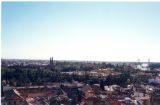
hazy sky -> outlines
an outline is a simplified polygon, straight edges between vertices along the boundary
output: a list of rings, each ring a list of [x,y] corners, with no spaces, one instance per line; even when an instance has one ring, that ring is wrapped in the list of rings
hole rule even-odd
[[[139,57],[143,61],[147,61],[148,57],[152,61],[160,61],[160,3],[127,3],[95,2],[3,2],[2,5],[2,58],[39,59],[49,59],[50,55],[54,57],[54,59],[65,60],[92,60],[115,61],[137,61]]]

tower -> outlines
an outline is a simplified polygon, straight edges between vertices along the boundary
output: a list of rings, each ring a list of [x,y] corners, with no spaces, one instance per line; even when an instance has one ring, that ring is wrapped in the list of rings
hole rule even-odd
[[[150,59],[148,59],[148,70],[150,70]]]
[[[150,59],[148,59],[148,65],[150,65]]]
[[[50,60],[50,64],[49,64],[51,69],[53,70],[54,68],[53,57],[51,57]]]
[[[140,64],[140,59],[138,59],[138,64]]]

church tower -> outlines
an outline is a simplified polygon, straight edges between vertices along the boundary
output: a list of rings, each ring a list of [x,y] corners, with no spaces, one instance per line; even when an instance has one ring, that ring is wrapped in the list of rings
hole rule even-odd
[[[50,64],[49,65],[52,71],[54,68],[53,56],[52,58],[51,56],[50,60]]]

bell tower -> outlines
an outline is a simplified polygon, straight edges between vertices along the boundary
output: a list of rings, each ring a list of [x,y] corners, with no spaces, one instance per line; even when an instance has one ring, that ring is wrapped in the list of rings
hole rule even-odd
[[[54,68],[53,57],[51,57],[50,60],[50,64],[49,64],[52,71]]]

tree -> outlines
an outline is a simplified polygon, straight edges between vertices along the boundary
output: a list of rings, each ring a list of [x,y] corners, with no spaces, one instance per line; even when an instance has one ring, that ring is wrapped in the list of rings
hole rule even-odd
[[[104,87],[104,81],[102,79],[100,82],[100,88],[104,91],[105,90]]]
[[[113,83],[112,78],[112,77],[113,76],[109,75],[106,77],[105,84],[109,86],[110,85]]]

